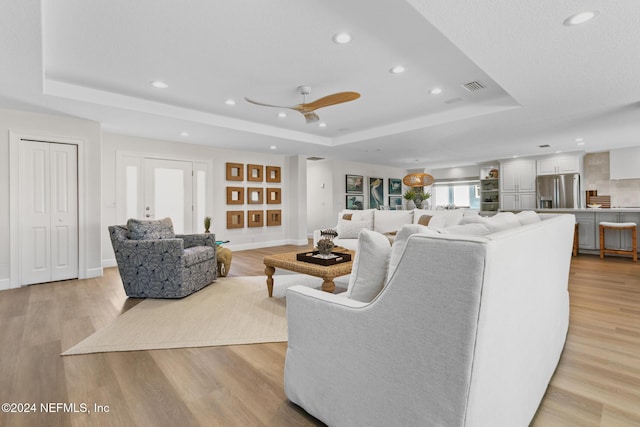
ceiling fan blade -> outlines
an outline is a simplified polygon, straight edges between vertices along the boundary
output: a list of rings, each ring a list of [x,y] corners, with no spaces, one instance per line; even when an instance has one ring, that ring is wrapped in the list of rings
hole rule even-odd
[[[303,113],[303,114],[306,120],[306,124],[309,124],[314,123],[319,121],[319,117],[316,113],[312,112]]]
[[[324,97],[309,103],[301,104],[295,107],[301,107],[300,109],[304,111],[313,111],[317,109],[346,102],[355,100],[359,98],[360,94],[356,92],[341,92],[330,95]]]
[[[292,109],[294,107],[286,106],[281,106],[263,103],[256,101],[250,99],[245,97],[244,99],[248,102],[256,105],[263,106],[278,108]]]

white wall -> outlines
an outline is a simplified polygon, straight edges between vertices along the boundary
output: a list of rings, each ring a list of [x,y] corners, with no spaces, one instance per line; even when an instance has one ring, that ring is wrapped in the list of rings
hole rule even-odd
[[[405,169],[362,163],[326,159],[319,161],[307,161],[307,205],[308,217],[307,234],[312,236],[313,230],[335,226],[338,212],[346,207],[346,174],[364,175],[364,195],[365,207],[369,207],[368,194],[368,177],[384,178],[384,196],[385,204],[388,204],[388,178],[402,178],[406,173]],[[403,188],[403,192],[407,189]]]
[[[130,153],[151,154],[169,159],[193,160],[213,163],[213,185],[210,195],[213,199],[213,211],[205,213],[212,218],[212,231],[218,240],[231,240],[226,246],[233,250],[238,250],[286,244],[306,244],[306,234],[298,231],[300,226],[306,231],[306,216],[304,211],[306,192],[304,183],[305,167],[299,165],[298,156],[289,157],[267,153],[254,153],[221,149],[208,146],[150,139],[123,135],[104,133],[102,151],[103,161],[102,246],[104,266],[114,265],[114,257],[107,229],[108,225],[127,223],[125,218],[117,218],[118,204],[124,203],[124,195],[119,194],[116,185],[116,155],[118,151]],[[282,188],[282,205],[239,205],[227,206],[226,201],[226,186],[253,186],[278,187]],[[225,181],[226,162],[249,164],[256,164],[281,167],[281,180],[280,184],[237,182]],[[282,226],[247,228],[233,229],[226,229],[226,210],[248,210],[250,209],[282,209]],[[304,191],[299,191],[300,184]],[[302,203],[302,210],[297,206]]]
[[[85,215],[88,220],[85,228],[86,264],[80,272],[81,277],[90,277],[102,275],[100,238],[101,234],[100,209],[101,188],[100,183],[101,157],[101,128],[99,123],[81,119],[51,115],[30,113],[6,109],[0,109],[0,285],[10,277],[9,218],[9,176],[10,172],[9,155],[9,132],[41,136],[43,140],[59,138],[79,139],[85,141],[85,195]]]

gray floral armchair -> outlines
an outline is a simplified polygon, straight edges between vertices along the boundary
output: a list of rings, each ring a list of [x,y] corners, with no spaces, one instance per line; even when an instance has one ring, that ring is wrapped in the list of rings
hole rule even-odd
[[[170,217],[165,219],[148,221],[131,219],[127,222],[127,226],[117,225],[108,227],[113,248],[125,291],[129,297],[144,298],[182,298],[201,289],[217,279],[215,234],[175,235]]]

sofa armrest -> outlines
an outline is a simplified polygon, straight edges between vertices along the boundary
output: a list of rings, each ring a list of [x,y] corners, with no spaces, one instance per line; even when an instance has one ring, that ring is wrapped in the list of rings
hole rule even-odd
[[[184,249],[197,246],[206,246],[215,247],[215,234],[211,233],[204,233],[200,234],[194,234],[176,235],[176,238],[184,240]]]
[[[325,303],[337,304],[345,307],[356,308],[363,307],[371,303],[357,301],[338,294],[327,293],[327,292],[305,286],[297,285],[298,286],[293,286],[287,289],[287,299],[293,298],[289,293],[295,293],[307,298],[313,299],[314,301],[309,300],[309,304],[316,303],[320,304]]]

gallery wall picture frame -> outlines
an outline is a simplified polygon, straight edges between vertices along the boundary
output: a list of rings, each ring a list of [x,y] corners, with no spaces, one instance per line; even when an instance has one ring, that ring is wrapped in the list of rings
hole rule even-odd
[[[389,178],[388,181],[388,194],[391,195],[402,195],[402,180],[399,178]]]
[[[264,211],[262,210],[249,210],[247,213],[247,220],[248,226],[249,228],[256,227],[263,227],[264,225]]]
[[[227,204],[232,205],[240,205],[244,204],[244,187],[227,187],[226,192],[226,196]]]
[[[244,211],[227,211],[227,229],[233,229],[244,228]]]
[[[275,183],[280,183],[281,181],[281,168],[276,166],[266,166],[266,171],[265,175],[266,179],[266,182]]]
[[[390,210],[402,210],[402,196],[389,196],[389,204]]]
[[[282,225],[282,211],[280,210],[267,210],[266,217],[266,225],[269,226],[278,226]]]
[[[346,209],[355,210],[363,210],[364,208],[364,196],[362,195],[346,195]]]
[[[263,165],[252,164],[248,164],[247,167],[247,181],[254,182],[263,182],[263,169],[264,169]]]
[[[346,174],[345,181],[346,189],[346,193],[351,194],[363,194],[364,178],[362,175],[354,175]]]
[[[226,162],[226,180],[231,181],[244,181],[244,164],[240,163],[234,163]]]
[[[250,204],[263,204],[263,199],[264,189],[260,187],[248,187],[247,190],[247,203]]]
[[[369,177],[369,209],[378,209],[384,205],[384,180],[381,178]]]
[[[281,201],[282,193],[280,188],[267,188],[266,191],[267,197],[266,203],[269,204],[281,204]]]

